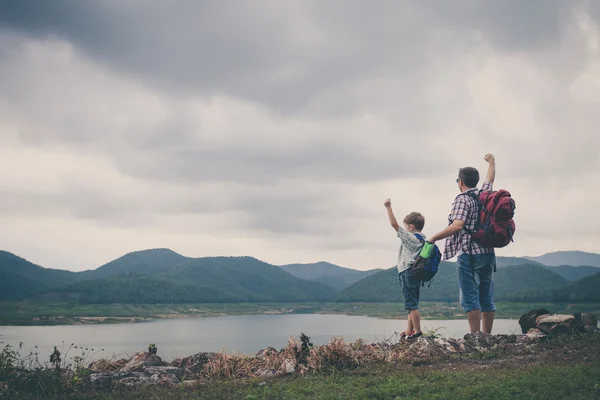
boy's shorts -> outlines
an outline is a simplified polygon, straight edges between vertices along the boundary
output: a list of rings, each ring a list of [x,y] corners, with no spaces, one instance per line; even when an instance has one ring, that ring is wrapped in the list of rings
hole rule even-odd
[[[416,279],[410,275],[410,268],[404,271],[399,273],[399,279],[402,289],[404,297],[405,309],[409,311],[414,310],[418,310],[420,291],[421,281]]]

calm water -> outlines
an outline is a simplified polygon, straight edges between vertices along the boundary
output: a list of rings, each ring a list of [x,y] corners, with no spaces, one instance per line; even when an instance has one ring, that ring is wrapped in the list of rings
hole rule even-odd
[[[314,344],[325,344],[334,336],[342,336],[347,342],[362,338],[368,341],[379,341],[405,329],[406,321],[381,319],[358,316],[304,314],[289,315],[252,315],[162,320],[131,324],[123,324],[29,327],[0,326],[0,342],[17,346],[21,342],[25,343],[21,355],[26,354],[37,345],[41,360],[46,360],[56,344],[61,351],[63,341],[65,349],[72,343],[79,346],[92,348],[96,351],[102,349],[94,358],[127,357],[136,352],[146,350],[149,343],[155,343],[158,349],[158,355],[167,360],[190,355],[199,352],[237,351],[248,354],[270,346],[278,349],[285,346],[290,335],[299,337],[301,331],[309,336]],[[441,328],[438,333],[445,337],[463,337],[469,327],[466,320],[427,320],[422,322],[422,330]],[[494,325],[494,333],[521,333],[517,319],[498,319]],[[71,350],[69,356],[80,355],[79,350]]]

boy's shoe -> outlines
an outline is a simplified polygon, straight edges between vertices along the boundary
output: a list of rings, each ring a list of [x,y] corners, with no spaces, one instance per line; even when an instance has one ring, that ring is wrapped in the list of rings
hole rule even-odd
[[[423,336],[423,335],[422,331],[419,331],[415,333],[414,332],[407,336],[406,340],[410,341],[415,340],[419,337]]]
[[[407,339],[407,337],[413,334],[415,332],[413,331],[409,332],[411,333],[406,333],[405,331],[401,333],[400,338],[401,341]]]

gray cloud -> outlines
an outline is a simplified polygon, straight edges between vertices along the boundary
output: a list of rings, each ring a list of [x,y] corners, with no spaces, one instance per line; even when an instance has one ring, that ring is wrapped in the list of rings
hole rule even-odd
[[[271,1],[248,2],[186,1],[152,3],[142,2],[71,1],[39,2],[26,0],[5,4],[0,15],[0,23],[36,36],[56,35],[69,41],[99,61],[166,90],[175,90],[189,94],[228,94],[260,102],[279,112],[298,112],[308,106],[319,93],[334,91],[351,83],[386,72],[392,66],[409,73],[418,71],[427,60],[425,49],[434,29],[451,29],[463,36],[484,35],[494,44],[511,51],[539,51],[556,45],[560,39],[563,25],[569,17],[568,6],[562,1],[473,1],[412,3],[388,1],[366,3],[361,1],[295,2],[280,3]]]
[[[481,155],[491,150],[499,156],[499,186],[509,188],[518,197],[521,241],[509,250],[516,254],[549,251],[571,231],[557,232],[555,225],[568,221],[573,231],[594,232],[568,216],[586,220],[593,196],[568,196],[563,191],[576,191],[597,179],[600,167],[597,150],[600,143],[590,129],[597,124],[599,76],[597,6],[556,1],[357,2],[240,2],[167,2],[73,1],[35,2],[3,2],[0,11],[0,176],[5,185],[1,188],[0,223],[13,229],[0,234],[0,239],[11,242],[36,241],[59,249],[79,242],[77,260],[107,261],[106,255],[152,246],[169,247],[188,255],[249,254],[275,262],[309,261],[325,259],[352,266],[385,266],[393,264],[395,243],[380,203],[391,195],[399,216],[411,209],[426,213],[428,230],[442,229],[456,188],[453,179],[459,166],[470,165],[485,168]],[[537,197],[557,199],[560,210],[540,209]],[[591,234],[588,242],[568,242],[598,250]]]

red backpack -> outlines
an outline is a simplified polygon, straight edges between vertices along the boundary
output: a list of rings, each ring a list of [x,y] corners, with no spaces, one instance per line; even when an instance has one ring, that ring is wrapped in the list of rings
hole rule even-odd
[[[501,248],[506,246],[513,241],[513,236],[515,232],[514,211],[516,207],[515,202],[508,191],[502,189],[497,191],[481,191],[478,196],[475,192],[466,193],[473,198],[479,203],[479,217],[474,231],[471,232],[473,240],[484,247],[491,248]]]

